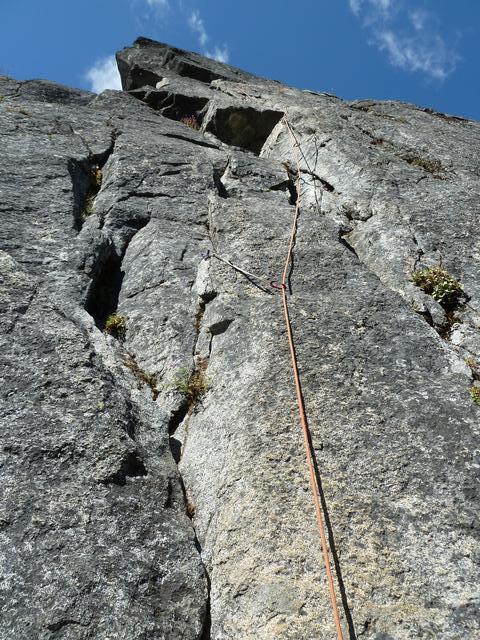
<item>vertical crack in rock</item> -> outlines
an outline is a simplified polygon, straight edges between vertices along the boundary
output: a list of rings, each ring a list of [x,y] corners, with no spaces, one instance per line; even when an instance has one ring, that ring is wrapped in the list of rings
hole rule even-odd
[[[188,495],[183,478],[178,466],[182,453],[182,443],[173,436],[182,423],[190,418],[200,401],[204,390],[197,385],[203,384],[205,374],[208,367],[208,357],[199,357],[196,352],[206,306],[215,296],[211,295],[203,298],[199,296],[199,301],[194,321],[195,331],[195,338],[192,350],[193,367],[185,386],[185,392],[178,406],[173,412],[170,419],[168,431],[171,452],[176,465],[183,496],[186,513],[190,520],[194,534],[195,544],[201,560],[202,558],[202,550],[194,524],[195,506]],[[211,634],[211,623],[210,602],[211,584],[209,574],[205,565],[202,560],[207,585],[207,599],[205,605],[205,613],[204,624],[200,640],[210,640]]]
[[[79,232],[82,228],[86,218],[93,213],[94,201],[101,188],[103,176],[102,172],[103,168],[114,151],[115,143],[117,138],[120,133],[114,128],[111,133],[111,139],[109,147],[105,151],[98,153],[93,153],[85,140],[80,136],[88,151],[87,157],[80,160],[73,158],[69,159],[68,164],[68,170],[72,181],[73,201],[73,225],[75,230]]]
[[[195,334],[195,338],[192,350],[192,368],[185,381],[182,391],[183,396],[178,407],[174,411],[170,420],[169,427],[169,431],[172,454],[177,464],[181,458],[181,443],[173,437],[179,427],[195,410],[200,401],[205,389],[201,386],[205,379],[209,358],[205,356],[199,356],[196,352],[202,326],[202,322],[206,307],[209,302],[215,298],[216,294],[212,292],[202,297],[200,295],[194,321]],[[211,343],[213,336],[210,338],[209,353],[211,352]]]
[[[330,551],[332,556],[335,573],[337,580],[341,603],[348,629],[348,636],[350,640],[356,640],[355,627],[348,599],[338,552],[328,508],[314,445],[309,433],[309,443],[323,513]],[[287,184],[290,193],[290,204],[299,208],[298,214],[300,220],[301,208],[301,185],[299,191],[296,184],[302,180],[302,174],[307,174],[313,178],[313,187],[315,194],[315,199],[318,206],[318,212],[320,212],[320,204],[317,198],[315,180],[319,181],[324,189],[330,192],[334,192],[334,187],[310,170],[300,170],[300,175],[290,167],[288,163],[283,163],[289,177]],[[295,250],[298,228],[298,224],[293,239],[289,273],[287,278],[289,293],[292,294],[292,279],[295,263]],[[356,256],[355,250],[344,238],[345,229],[338,229],[338,236],[340,243]]]
[[[290,193],[289,204],[296,209],[298,205],[298,218],[296,228],[295,228],[292,242],[289,268],[287,276],[287,283],[289,294],[292,295],[292,279],[295,268],[295,250],[298,231],[298,223],[300,219],[301,209],[301,203],[298,199],[302,196],[297,187],[298,179],[298,173],[285,165],[289,179],[287,182],[287,187]]]
[[[335,573],[337,580],[341,603],[348,629],[348,634],[349,640],[357,640],[357,636],[355,632],[355,627],[351,610],[348,600],[340,559],[336,544],[332,525],[327,504],[319,467],[313,443],[310,441],[311,450],[314,467],[323,514],[325,526],[327,530],[328,540],[328,545],[332,556]]]
[[[351,231],[351,229],[346,230],[342,227],[338,229],[338,234],[339,242],[345,247],[358,259],[358,256],[356,251],[354,247],[348,240],[348,235]]]
[[[228,192],[223,181],[223,177],[228,168],[228,163],[222,170],[218,168],[214,168],[213,174],[213,178],[216,189],[219,196],[224,199],[227,199],[229,196]]]
[[[106,237],[101,247],[97,250],[92,271],[91,281],[88,289],[85,307],[86,311],[93,317],[98,328],[103,330],[107,317],[116,312],[124,275],[122,268],[122,262],[130,242],[139,230],[147,225],[150,218],[136,218],[125,225],[126,234],[124,238],[123,247],[120,255],[118,255],[114,245],[110,239]]]
[[[186,513],[191,522],[195,537],[195,542],[200,558],[202,558],[202,548],[194,525],[195,507],[190,498],[178,465],[182,455],[182,443],[174,436],[180,425],[185,424],[185,440],[188,436],[188,422],[202,400],[202,396],[207,390],[207,384],[206,373],[208,369],[214,335],[218,335],[225,331],[231,322],[227,320],[212,328],[208,346],[208,353],[198,353],[204,318],[207,306],[216,298],[217,292],[207,287],[198,293],[197,307],[194,316],[194,338],[192,346],[192,368],[182,390],[182,397],[177,407],[172,413],[169,424],[169,439],[171,452],[176,464],[182,489]],[[207,596],[204,625],[200,640],[211,640],[211,603],[210,599],[211,589],[211,581],[206,565],[202,562],[207,583]],[[212,247],[214,247],[209,215],[204,223],[207,237]],[[214,183],[218,190],[215,175],[220,175],[214,169]],[[203,259],[199,265],[205,264]]]

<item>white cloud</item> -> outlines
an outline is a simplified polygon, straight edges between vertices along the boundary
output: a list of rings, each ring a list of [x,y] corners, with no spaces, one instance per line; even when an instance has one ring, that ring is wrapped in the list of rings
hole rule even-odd
[[[121,84],[120,75],[117,68],[115,57],[113,55],[96,61],[94,65],[85,73],[85,78],[89,81],[91,92],[100,93],[107,89],[121,90]]]
[[[393,0],[349,0],[349,4],[352,12],[358,16],[363,12],[364,14],[365,21],[368,22],[373,18],[380,17],[388,18],[394,9]]]
[[[229,51],[227,45],[219,46],[212,42],[203,18],[198,10],[191,10],[183,0],[130,0],[130,5],[132,10],[139,25],[143,27],[146,23],[151,24],[152,20],[163,23],[173,19],[178,20],[180,16],[182,20],[186,20],[197,41],[202,54],[223,63],[227,63],[229,59]]]
[[[215,46],[213,51],[206,51],[205,54],[207,57],[212,58],[220,62],[224,63],[228,63],[229,57],[229,53],[227,45],[222,48]]]
[[[454,70],[459,57],[450,51],[440,36],[436,35],[429,37],[424,41],[414,37],[402,36],[387,30],[377,32],[375,36],[377,45],[381,51],[387,51],[391,63],[395,66],[411,72],[421,71],[438,80],[443,81]]]
[[[355,15],[359,15],[359,14],[361,10],[361,6],[362,0],[349,0],[350,7],[352,11]]]
[[[392,0],[369,0],[371,5],[376,9],[385,13],[389,13],[390,9],[391,9],[393,4]]]
[[[167,0],[146,0],[147,4],[152,8],[165,9],[169,8],[169,1]]]
[[[421,72],[437,80],[442,81],[455,70],[459,57],[455,51],[448,46],[445,40],[435,27],[435,20],[433,15],[425,10],[417,8],[409,12],[406,3],[395,3],[391,0],[349,0],[349,4],[353,13],[362,20],[362,26],[369,34],[369,42],[388,55],[388,59],[392,65],[410,72]]]
[[[420,31],[424,29],[427,22],[428,16],[427,12],[421,9],[416,9],[410,13],[410,19],[413,26],[416,31]]]
[[[198,11],[194,11],[190,14],[188,22],[191,28],[197,35],[201,46],[204,47],[209,39],[202,19]]]
[[[204,55],[223,63],[228,63],[229,55],[228,47],[225,44],[223,47],[215,46],[211,49],[207,50],[205,48],[210,38],[205,27],[203,20],[198,11],[194,11],[189,15],[188,20],[189,26],[196,35]]]

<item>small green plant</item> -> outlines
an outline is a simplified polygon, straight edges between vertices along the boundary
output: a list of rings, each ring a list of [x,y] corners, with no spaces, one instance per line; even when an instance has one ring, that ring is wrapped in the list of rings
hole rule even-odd
[[[4,101],[5,100],[5,96],[2,94],[0,94],[0,103]]]
[[[183,394],[188,402],[189,406],[193,407],[206,392],[210,387],[210,383],[205,374],[206,365],[202,362],[199,367],[192,372],[186,367],[180,368],[171,383],[171,388],[176,390]]]
[[[188,498],[187,499],[185,505],[187,516],[191,519],[195,516],[196,510],[196,508],[192,501]]]
[[[478,370],[478,364],[475,358],[471,357],[467,357],[469,358],[466,358],[465,362],[469,368],[473,371],[475,371],[477,368]]]
[[[88,181],[89,179],[88,189],[85,196],[84,203],[82,214],[83,221],[84,220],[93,214],[93,210],[95,198],[101,187],[103,179],[102,171],[98,165],[93,165],[88,171]]]
[[[90,178],[91,186],[97,193],[102,184],[103,176],[101,168],[97,164],[90,170]]]
[[[137,362],[134,354],[128,352],[128,357],[123,362],[124,366],[131,370],[133,374],[136,378],[140,384],[145,384],[149,386],[152,392],[152,396],[153,400],[156,400],[159,394],[159,391],[157,385],[157,378],[156,374],[150,373],[147,372],[140,367]]]
[[[7,111],[14,113],[19,113],[28,117],[32,117],[32,114],[27,110],[22,107],[18,106],[13,106],[15,107],[7,107]]]
[[[105,322],[105,332],[122,341],[125,337],[126,331],[127,326],[126,317],[115,313],[111,313],[107,318]]]
[[[478,386],[472,386],[470,389],[470,393],[471,397],[475,404],[479,405],[480,407],[480,387]]]
[[[180,122],[192,129],[196,130],[200,130],[200,125],[196,116],[194,115],[190,115],[192,116],[185,116],[181,118],[180,117]]]
[[[442,165],[439,161],[420,157],[421,156],[407,156],[403,159],[410,165],[418,167],[434,175],[441,173],[443,169]]]
[[[84,219],[92,215],[93,213],[94,197],[90,194],[88,194],[85,199],[84,206],[84,208],[82,214],[83,219]]]
[[[460,303],[461,299],[464,295],[463,286],[450,274],[445,269],[440,266],[432,267],[413,271],[411,275],[412,282],[427,294],[432,296],[440,305],[446,309],[450,309],[454,308]]]
[[[471,370],[472,378],[477,381],[480,381],[480,366],[478,362],[475,358],[471,357],[467,357],[469,358],[466,358],[465,362],[470,369]]]

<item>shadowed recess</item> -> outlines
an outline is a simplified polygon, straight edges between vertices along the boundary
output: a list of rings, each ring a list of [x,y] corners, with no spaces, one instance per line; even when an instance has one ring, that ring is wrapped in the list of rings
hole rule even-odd
[[[229,107],[217,110],[207,126],[207,130],[215,135],[224,143],[245,149],[259,155],[261,150],[272,130],[285,114],[281,112],[270,110],[259,111],[251,107],[245,108]]]

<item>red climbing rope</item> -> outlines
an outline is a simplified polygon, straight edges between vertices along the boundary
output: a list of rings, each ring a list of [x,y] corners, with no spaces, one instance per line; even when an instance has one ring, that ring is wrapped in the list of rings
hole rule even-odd
[[[310,479],[311,490],[316,512],[317,521],[328,584],[332,611],[338,640],[343,640],[343,635],[335,591],[333,576],[330,561],[330,555],[326,535],[319,488],[314,466],[310,432],[305,408],[292,328],[290,319],[287,292],[287,282],[289,270],[292,262],[292,257],[298,225],[298,221],[300,210],[300,191],[301,187],[300,176],[300,164],[298,152],[299,145],[286,117],[284,119],[292,141],[297,170],[297,197],[289,244],[281,282],[277,288],[281,288],[285,322],[287,330],[299,415],[302,428],[304,444]]]

